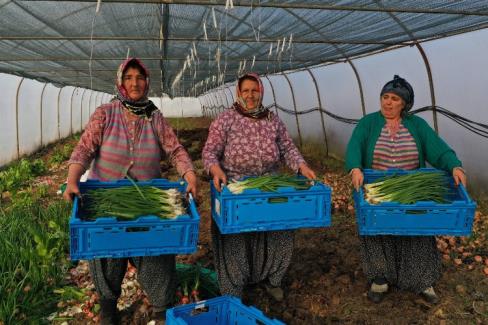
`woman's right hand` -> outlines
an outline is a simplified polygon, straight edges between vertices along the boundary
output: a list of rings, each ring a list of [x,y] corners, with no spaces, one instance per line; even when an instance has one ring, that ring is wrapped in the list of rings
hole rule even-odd
[[[359,191],[360,187],[363,185],[364,177],[363,173],[362,173],[361,169],[357,168],[355,168],[351,170],[351,172],[352,184],[356,191]]]
[[[215,164],[210,167],[210,173],[212,176],[214,185],[217,190],[217,191],[221,192],[222,188],[221,189],[221,184],[227,185],[227,178],[224,172],[219,165]]]
[[[82,197],[79,189],[78,183],[72,183],[68,182],[65,190],[63,194],[63,197],[66,201],[71,202],[74,200],[74,196]]]

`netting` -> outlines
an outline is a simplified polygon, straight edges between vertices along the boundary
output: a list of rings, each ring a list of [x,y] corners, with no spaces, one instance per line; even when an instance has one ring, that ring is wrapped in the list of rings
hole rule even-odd
[[[233,80],[241,73],[252,70],[262,74],[271,73],[346,60],[396,46],[408,46],[422,41],[486,27],[488,22],[488,7],[486,1],[290,1],[245,0],[241,1],[164,1],[97,0],[85,1],[0,1],[0,71],[61,85],[68,85],[112,93],[115,69],[127,55],[140,57],[149,66],[152,76],[151,96],[172,95],[198,95],[209,89]]]

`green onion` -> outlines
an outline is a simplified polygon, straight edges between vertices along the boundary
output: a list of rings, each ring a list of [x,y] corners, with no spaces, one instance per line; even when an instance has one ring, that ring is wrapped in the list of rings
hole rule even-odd
[[[285,175],[267,175],[265,176],[255,177],[251,177],[241,181],[235,181],[227,185],[228,189],[234,194],[241,194],[244,190],[249,189],[258,189],[262,191],[269,192],[276,192],[278,188],[283,187],[292,187],[299,190],[309,189],[311,185],[311,181],[307,179],[301,178]]]
[[[413,204],[419,201],[433,201],[439,203],[447,203],[446,197],[449,193],[449,181],[443,172],[415,172],[407,175],[394,175],[382,178],[372,183],[364,185],[365,195],[366,200],[372,204],[378,204],[384,202],[397,202],[401,204]]]
[[[93,220],[102,217],[114,216],[122,220],[132,220],[140,216],[147,215],[154,215],[164,219],[172,219],[178,216],[186,213],[183,205],[181,193],[175,189],[164,190],[153,186],[139,186],[135,185],[116,188],[104,188],[89,190],[83,195],[82,204],[82,212],[84,219]]]

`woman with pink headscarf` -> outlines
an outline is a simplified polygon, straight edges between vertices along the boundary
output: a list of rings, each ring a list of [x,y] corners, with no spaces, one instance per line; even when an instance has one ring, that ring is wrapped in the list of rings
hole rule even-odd
[[[120,179],[128,176],[136,180],[147,180],[161,177],[160,161],[168,157],[179,173],[188,182],[187,191],[197,196],[197,181],[190,157],[178,140],[171,127],[154,104],[147,97],[149,86],[149,72],[140,60],[130,57],[119,66],[116,82],[117,97],[109,103],[102,105],[92,114],[78,144],[74,150],[69,161],[67,188],[64,193],[64,199],[71,201],[74,195],[80,196],[78,183],[83,173],[89,168],[89,178],[104,181]],[[91,275],[100,299],[102,324],[118,324],[117,300],[121,293],[121,286],[127,267],[128,261],[138,269],[138,279],[153,306],[153,319],[165,319],[165,311],[172,301],[176,282],[175,255],[162,255],[130,258],[110,258],[94,259],[89,262]]]
[[[214,184],[220,192],[222,184],[226,184],[228,179],[237,179],[247,176],[258,176],[277,171],[282,161],[295,172],[299,172],[310,179],[316,178],[315,174],[308,166],[289,135],[284,124],[277,116],[262,105],[264,90],[259,76],[255,74],[246,74],[237,81],[237,100],[230,109],[223,112],[212,122],[203,152],[204,169],[212,176]],[[215,266],[218,276],[221,293],[240,297],[246,285],[254,283],[263,283],[267,292],[277,301],[282,301],[284,294],[280,284],[291,262],[293,249],[294,231],[279,231],[257,232],[222,235],[212,219],[212,240]]]

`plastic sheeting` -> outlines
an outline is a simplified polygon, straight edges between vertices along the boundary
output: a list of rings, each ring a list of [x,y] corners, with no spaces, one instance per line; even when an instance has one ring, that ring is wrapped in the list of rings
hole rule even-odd
[[[85,126],[82,122],[82,111],[85,116],[83,120],[86,125],[90,112],[94,111],[97,106],[110,100],[110,95],[85,89],[70,87],[59,88],[51,84],[42,83],[35,80],[13,76],[5,74],[0,74],[0,82],[2,86],[2,96],[0,100],[0,107],[2,107],[2,117],[0,121],[0,167],[22,156],[28,155],[40,149],[41,147],[74,133],[78,132]]]

